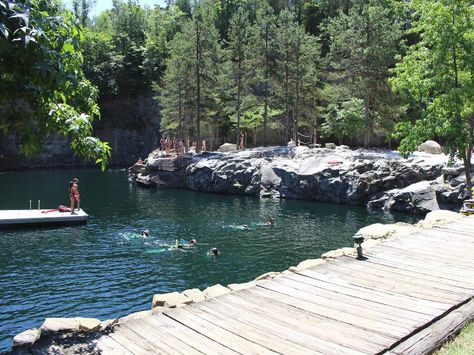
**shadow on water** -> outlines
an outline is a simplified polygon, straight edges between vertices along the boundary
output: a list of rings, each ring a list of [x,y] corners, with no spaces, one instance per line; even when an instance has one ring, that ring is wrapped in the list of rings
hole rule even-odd
[[[153,294],[198,287],[202,289],[210,285],[246,282],[265,272],[283,270],[308,258],[316,258],[328,250],[352,245],[352,235],[361,227],[375,222],[416,221],[411,216],[367,212],[364,208],[304,201],[261,199],[250,197],[209,194],[175,190],[162,191],[141,189],[127,183],[125,171],[110,171],[103,173],[93,170],[45,170],[0,174],[0,209],[24,209],[40,200],[42,208],[54,208],[61,204],[67,205],[67,182],[76,176],[80,179],[81,205],[91,217],[86,226],[1,231],[0,243],[0,351],[10,348],[12,336],[28,328],[39,326],[45,317],[85,316],[106,319],[149,308]],[[198,246],[175,251],[172,247],[177,239],[187,241],[197,238]],[[218,247],[222,254],[218,257],[208,256],[207,251],[212,247]],[[139,232],[144,229],[150,230],[150,238],[141,238]],[[265,224],[271,216],[275,219],[275,226],[271,227]],[[248,230],[242,230],[242,225],[248,225]]]

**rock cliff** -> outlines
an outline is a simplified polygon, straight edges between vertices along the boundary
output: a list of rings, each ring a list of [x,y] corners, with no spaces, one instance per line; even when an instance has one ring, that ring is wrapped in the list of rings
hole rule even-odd
[[[358,205],[365,205],[371,209],[379,209],[413,213],[424,213],[439,209],[439,205],[460,205],[464,196],[465,185],[462,179],[463,166],[458,162],[448,168],[446,156],[417,153],[409,159],[403,159],[395,152],[362,149],[351,150],[343,146],[335,149],[298,147],[284,147],[258,148],[239,152],[198,154],[193,157],[161,158],[158,151],[152,152],[137,177],[137,183],[142,186],[152,187],[185,188],[197,191],[298,199]]]

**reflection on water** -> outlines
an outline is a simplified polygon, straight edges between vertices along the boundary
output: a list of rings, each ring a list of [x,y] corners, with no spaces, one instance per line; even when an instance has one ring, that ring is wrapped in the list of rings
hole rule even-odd
[[[316,258],[326,251],[352,244],[352,236],[360,227],[377,222],[412,221],[409,216],[378,213],[368,213],[365,209],[340,205],[287,200],[260,199],[247,197],[198,193],[187,191],[163,191],[140,189],[128,184],[124,171],[110,171],[103,173],[93,170],[48,170],[0,174],[0,209],[24,209],[40,200],[42,208],[54,208],[61,204],[67,205],[67,181],[76,176],[80,179],[81,205],[90,216],[89,223],[84,226],[6,231],[0,231],[0,352],[10,347],[12,336],[28,328],[39,326],[45,317],[85,316],[106,319],[149,308],[153,294],[197,287],[203,289],[210,285],[246,282],[265,272],[283,270],[308,258]],[[187,242],[196,238],[198,245],[183,250],[175,248],[176,240]],[[208,256],[207,251],[215,246],[222,252],[219,257]],[[151,231],[148,238],[140,237],[143,229]],[[267,226],[269,217],[275,218],[275,226]]]

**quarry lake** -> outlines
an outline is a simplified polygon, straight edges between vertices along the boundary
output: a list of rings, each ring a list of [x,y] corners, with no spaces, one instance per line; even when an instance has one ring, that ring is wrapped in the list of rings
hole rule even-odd
[[[28,328],[39,327],[46,317],[95,317],[103,320],[150,308],[153,294],[196,288],[202,289],[214,284],[229,284],[249,281],[266,272],[281,271],[306,259],[317,258],[324,252],[352,244],[352,236],[359,228],[373,223],[416,222],[417,218],[408,215],[368,212],[365,208],[334,204],[199,193],[182,190],[163,190],[141,189],[127,183],[126,171],[110,170],[104,173],[94,170],[42,170],[0,173],[0,209],[28,209],[30,199],[35,208],[39,199],[43,208],[55,208],[61,205],[68,205],[68,181],[75,177],[80,179],[81,206],[90,216],[88,224],[83,226],[8,230],[0,230],[0,352],[9,349],[14,335]],[[194,238],[198,241],[197,246],[183,250],[173,250],[176,239],[188,241]],[[207,251],[215,246],[222,252],[219,257],[208,256]],[[150,230],[150,238],[139,237],[142,229]],[[266,223],[271,216],[276,224],[272,228]],[[248,230],[241,230],[242,225],[248,225]]]

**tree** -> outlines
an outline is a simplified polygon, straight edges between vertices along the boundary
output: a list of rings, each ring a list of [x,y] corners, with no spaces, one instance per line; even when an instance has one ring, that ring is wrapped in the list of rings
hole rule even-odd
[[[161,90],[161,94],[158,98],[162,107],[162,111],[161,131],[167,133],[178,132],[184,139],[186,151],[188,150],[188,136],[190,129],[190,117],[192,117],[194,110],[193,99],[192,101],[194,88],[193,83],[189,78],[194,76],[194,63],[193,59],[194,49],[193,43],[186,38],[186,34],[177,33],[170,45],[170,56],[167,62],[167,67],[163,81],[163,86]]]
[[[218,32],[214,24],[210,4],[206,3],[197,3],[192,19],[183,26],[182,34],[176,34],[171,43],[170,58],[167,62],[167,66],[162,93],[159,99],[165,110],[165,120],[164,130],[176,129],[182,126],[183,135],[193,132],[196,140],[196,149],[198,153],[201,149],[201,126],[205,119],[211,117],[216,107],[217,92],[220,88],[219,78],[223,60],[222,49],[220,45]],[[190,119],[190,115],[194,115],[194,121]]]
[[[290,120],[290,112],[292,117],[292,139],[297,143],[301,116],[313,116],[316,109],[315,105],[319,93],[320,75],[319,71],[320,59],[320,47],[315,37],[305,33],[304,28],[296,22],[294,15],[288,10],[283,10],[278,17],[278,28],[276,40],[278,51],[277,70],[278,84],[278,93],[284,103],[285,123],[285,141],[289,140]]]
[[[263,130],[262,145],[265,146],[267,142],[268,113],[272,94],[271,89],[274,78],[274,67],[276,52],[274,41],[275,37],[275,18],[272,8],[265,3],[257,10],[256,19],[256,23],[252,27],[250,37],[250,45],[248,48],[250,66],[253,67],[253,71],[249,74],[253,77],[252,84],[257,86],[261,84],[263,87],[262,93],[264,110],[263,117]]]
[[[415,150],[417,145],[427,138],[442,137],[446,151],[464,161],[467,188],[472,187],[471,176],[471,161],[474,142],[474,55],[474,8],[469,0],[413,0],[411,4],[413,12],[413,26],[411,31],[419,35],[420,41],[409,48],[407,55],[403,57],[394,70],[396,77],[390,81],[396,91],[407,93],[425,107],[424,116],[414,122],[403,122],[397,125],[398,137],[402,138],[399,149],[405,153]]]
[[[342,79],[352,90],[352,95],[364,100],[365,123],[364,134],[364,146],[367,147],[370,143],[370,139],[374,124],[378,105],[385,95],[390,94],[387,80],[389,76],[388,69],[394,65],[394,58],[397,53],[401,33],[397,13],[390,0],[353,0],[347,14],[341,11],[338,16],[330,20],[327,29],[330,39],[330,58],[333,68],[342,73]]]
[[[244,90],[248,86],[246,82],[248,71],[248,66],[246,58],[246,47],[248,46],[249,30],[249,25],[246,12],[245,13],[242,5],[241,5],[230,21],[228,49],[229,59],[232,64],[230,75],[233,82],[232,88],[235,93],[235,106],[235,112],[237,120],[236,141],[236,145],[239,150],[240,134],[240,123],[242,98],[244,94]]]
[[[110,156],[110,148],[107,143],[92,136],[92,122],[95,117],[99,117],[99,109],[96,103],[97,90],[82,74],[81,33],[74,20],[72,13],[63,11],[59,3],[51,0],[27,1],[19,3],[8,2],[1,0],[0,5],[0,126],[4,134],[17,134],[22,142],[21,151],[28,156],[39,153],[46,138],[52,134],[61,134],[69,139],[72,149],[84,159],[94,159],[105,169],[107,161]]]
[[[220,66],[222,59],[222,54],[219,39],[219,35],[213,20],[213,12],[209,3],[197,3],[194,11],[192,20],[184,30],[188,37],[194,44],[194,69],[195,74],[193,77],[195,85],[195,103],[196,151],[200,153],[202,144],[201,135],[201,122],[203,118],[203,114],[206,109],[211,109],[214,96],[213,89],[218,79]]]
[[[72,4],[73,10],[73,12],[76,18],[82,26],[84,29],[89,23],[89,15],[91,10],[94,6],[96,2],[96,0],[73,0]]]

